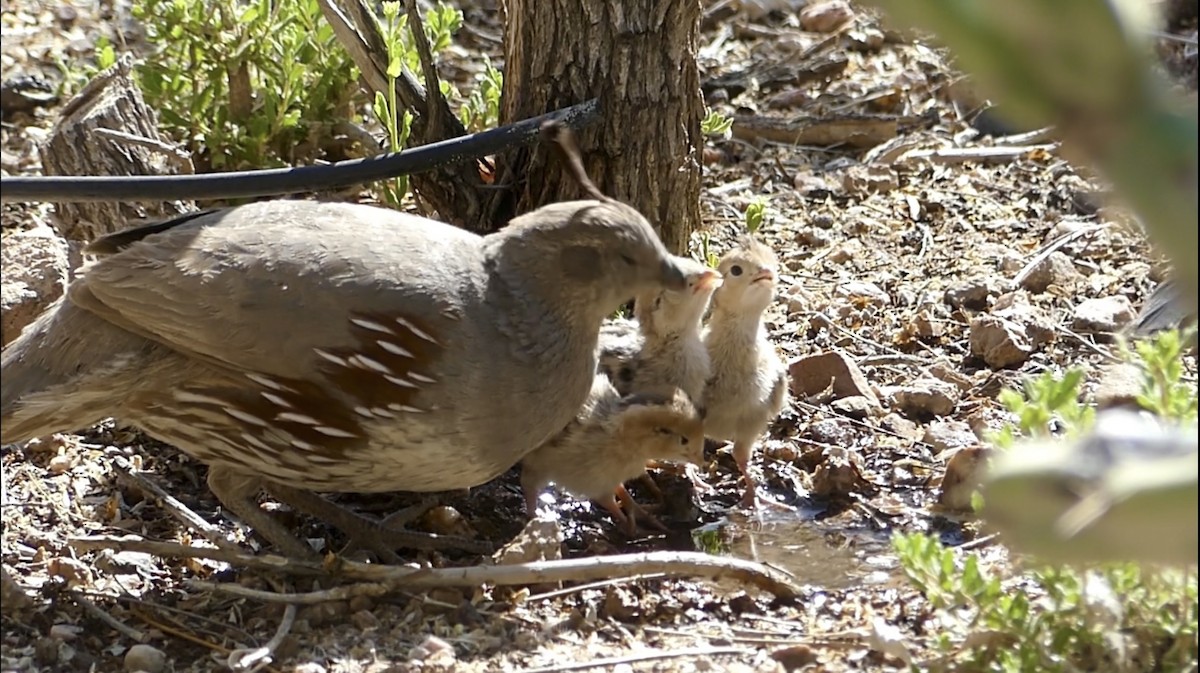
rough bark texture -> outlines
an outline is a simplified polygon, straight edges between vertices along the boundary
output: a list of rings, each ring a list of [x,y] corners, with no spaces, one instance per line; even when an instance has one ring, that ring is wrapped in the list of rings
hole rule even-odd
[[[193,169],[190,158],[176,150],[170,141],[159,135],[156,114],[145,102],[131,74],[132,58],[126,55],[110,68],[99,74],[65,106],[46,144],[40,151],[45,175],[118,175],[125,176],[191,173]],[[75,244],[86,243],[102,235],[133,226],[143,219],[165,219],[196,209],[191,202],[170,201],[154,203],[110,202],[55,204],[57,219],[56,226],[60,234]],[[119,135],[107,134],[101,129],[108,129]]]
[[[703,108],[696,60],[701,6],[697,0],[506,0],[500,4],[505,17],[505,60],[501,120],[502,125],[599,96],[603,120],[579,133],[578,141],[588,173],[604,192],[639,209],[659,231],[669,250],[684,253],[691,232],[698,228],[702,141],[700,125]],[[555,164],[547,165],[547,152],[523,150],[498,159],[497,183],[510,186],[493,199],[491,220],[499,223],[551,201],[580,198],[577,188]]]

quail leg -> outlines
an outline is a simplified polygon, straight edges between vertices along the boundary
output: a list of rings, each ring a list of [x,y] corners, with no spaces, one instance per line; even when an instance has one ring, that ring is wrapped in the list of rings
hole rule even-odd
[[[222,466],[214,465],[209,468],[207,479],[208,486],[224,507],[264,537],[286,555],[295,558],[311,558],[315,556],[315,552],[308,544],[291,533],[287,528],[259,506],[256,499],[257,494],[264,487],[263,479]]]
[[[490,543],[460,537],[391,528],[378,521],[359,514],[336,504],[313,492],[268,482],[266,488],[274,496],[299,510],[324,521],[342,530],[355,542],[378,553],[390,562],[396,560],[393,550],[401,547],[413,549],[434,550],[454,549],[474,553],[489,553],[492,549]],[[407,509],[400,513],[412,516]]]

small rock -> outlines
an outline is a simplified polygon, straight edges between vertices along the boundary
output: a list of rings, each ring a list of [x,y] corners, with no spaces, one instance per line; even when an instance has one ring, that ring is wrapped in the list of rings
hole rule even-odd
[[[848,195],[861,197],[874,193],[887,193],[899,187],[898,175],[890,168],[877,164],[865,166],[853,166],[847,169],[843,175],[842,187]]]
[[[962,421],[939,419],[930,423],[927,428],[923,437],[923,441],[931,446],[936,454],[949,450],[955,450],[976,444],[978,440],[968,424]]]
[[[922,378],[901,386],[894,386],[881,389],[882,393],[892,407],[897,409],[910,418],[926,418],[932,416],[944,416],[952,413],[961,396],[961,392],[956,385],[933,378]]]
[[[1022,326],[1010,320],[992,315],[981,315],[971,320],[969,334],[969,345],[971,354],[982,359],[990,368],[999,369],[1021,364],[1026,361],[1036,350],[1028,338]]]
[[[159,673],[165,669],[167,662],[166,653],[150,645],[140,643],[132,646],[127,652],[124,658],[124,669],[129,672],[140,671],[147,673]]]
[[[974,446],[960,449],[950,456],[942,479],[937,504],[944,509],[957,512],[972,511],[972,496],[982,482],[987,466],[988,451],[982,447]]]
[[[775,94],[768,99],[766,104],[769,109],[787,109],[804,106],[812,100],[807,90],[801,89],[788,89]],[[794,184],[799,190],[800,184]]]
[[[785,647],[774,651],[770,654],[771,658],[778,662],[789,672],[807,667],[817,663],[820,659],[819,655],[810,647],[804,644]]]
[[[1082,302],[1075,309],[1072,324],[1074,330],[1095,335],[1112,335],[1131,322],[1136,314],[1129,299],[1123,295],[1116,295],[1107,297],[1089,299]]]
[[[840,414],[860,420],[883,413],[882,407],[872,393],[871,397],[856,395],[834,400],[830,405],[831,409]]]
[[[1056,323],[1045,317],[1043,313],[1029,303],[1028,296],[1022,291],[1014,291],[999,297],[993,305],[991,313],[996,316],[1008,319],[1022,325],[1034,348],[1039,348],[1055,339],[1057,334]]]
[[[61,474],[70,470],[74,461],[70,455],[60,454],[51,458],[47,465],[47,471],[54,475]]]
[[[458,510],[449,506],[442,505],[433,507],[422,514],[418,520],[421,528],[429,532],[441,535],[451,535],[472,538],[476,536],[476,532]]]
[[[895,413],[891,413],[880,419],[880,427],[884,430],[910,441],[918,441],[923,437],[924,432],[918,424]]]
[[[638,620],[642,616],[641,602],[624,587],[611,587],[606,593],[601,611],[602,616],[619,621],[630,622]]]
[[[1059,251],[1055,251],[1033,267],[1020,283],[1022,288],[1034,293],[1043,293],[1052,285],[1069,290],[1080,280],[1081,276],[1070,257]]]
[[[82,631],[82,628],[76,625],[68,624],[53,624],[49,631],[49,637],[64,641],[72,641],[78,638]]]
[[[31,230],[5,235],[0,251],[0,338],[5,346],[15,338],[47,308],[63,294],[68,277],[68,245],[51,228],[42,226]]]
[[[439,637],[428,635],[422,642],[410,650],[408,657],[411,662],[421,662],[422,668],[426,667],[435,668],[452,666],[456,661],[456,654],[452,645]]]
[[[880,406],[865,376],[849,357],[839,352],[832,351],[798,358],[789,365],[790,387],[792,393],[798,397],[807,398],[831,388],[835,399],[854,397],[866,398],[872,404]]]
[[[1119,407],[1140,408],[1137,400],[1144,386],[1144,374],[1141,367],[1133,363],[1124,362],[1111,365],[1104,368],[1099,375],[1099,383],[1094,395],[1096,406],[1100,409]]]
[[[494,554],[494,560],[497,565],[506,565],[548,560],[557,560],[562,558],[563,531],[557,520],[536,517],[530,520],[521,532]]]
[[[850,424],[844,419],[827,418],[815,421],[809,425],[808,430],[809,437],[816,442],[838,446],[850,444],[853,440],[854,432]]]
[[[944,300],[946,304],[956,309],[984,310],[988,308],[994,298],[1000,295],[1003,291],[1001,283],[998,279],[991,277],[981,277],[972,279],[963,284],[947,290],[944,295]]]
[[[350,615],[350,621],[359,629],[363,631],[374,630],[380,626],[380,622],[377,616],[372,612],[368,610],[360,610]]]
[[[814,496],[833,499],[843,498],[853,493],[865,493],[873,490],[870,484],[862,475],[861,456],[855,451],[839,447],[825,448],[822,454],[822,460],[813,473],[811,491]]]
[[[800,23],[802,30],[819,33],[831,33],[855,18],[855,14],[848,3],[841,0],[830,0],[807,5],[800,13]]]
[[[862,281],[849,281],[838,285],[834,291],[834,296],[849,300],[857,308],[868,306],[880,308],[890,305],[892,301],[888,293],[873,283]]]

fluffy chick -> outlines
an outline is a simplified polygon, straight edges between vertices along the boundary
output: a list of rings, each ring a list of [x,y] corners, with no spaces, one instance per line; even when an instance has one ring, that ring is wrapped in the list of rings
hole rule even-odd
[[[756,483],[748,468],[753,448],[758,439],[787,403],[788,391],[786,366],[767,336],[762,320],[763,314],[774,299],[778,265],[774,252],[767,246],[751,238],[745,238],[721,258],[718,267],[725,281],[713,297],[713,309],[703,339],[711,361],[712,375],[707,384],[704,396],[706,437],[733,442],[733,455],[746,481],[743,505],[752,506],[756,503]]]
[[[644,473],[649,459],[696,462],[703,460],[703,416],[683,390],[643,393],[621,396],[605,375],[598,373],[587,401],[575,419],[557,435],[524,457],[522,462],[521,481],[529,515],[534,516],[538,493],[551,482],[577,497],[589,498],[606,509],[631,534],[636,531],[635,513],[639,510],[624,487],[623,483]],[[617,503],[618,497],[629,511],[627,515]]]
[[[701,322],[714,292],[721,284],[721,274],[694,260],[679,257],[677,263],[685,274],[687,287],[680,291],[653,291],[636,296],[634,313],[637,323],[637,335],[629,335],[629,321],[616,322],[601,329],[599,345],[599,359],[601,371],[607,374],[620,394],[626,395],[675,387],[682,389],[692,400],[700,400],[706,383],[711,374],[711,362],[701,337]]]

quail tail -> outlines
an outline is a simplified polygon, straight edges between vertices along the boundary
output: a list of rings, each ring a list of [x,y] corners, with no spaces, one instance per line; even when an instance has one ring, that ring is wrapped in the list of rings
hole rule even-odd
[[[158,346],[152,342],[114,326],[62,297],[0,352],[0,443],[18,442],[62,431],[76,430],[98,422],[120,408],[121,385],[118,374],[128,370]]]

